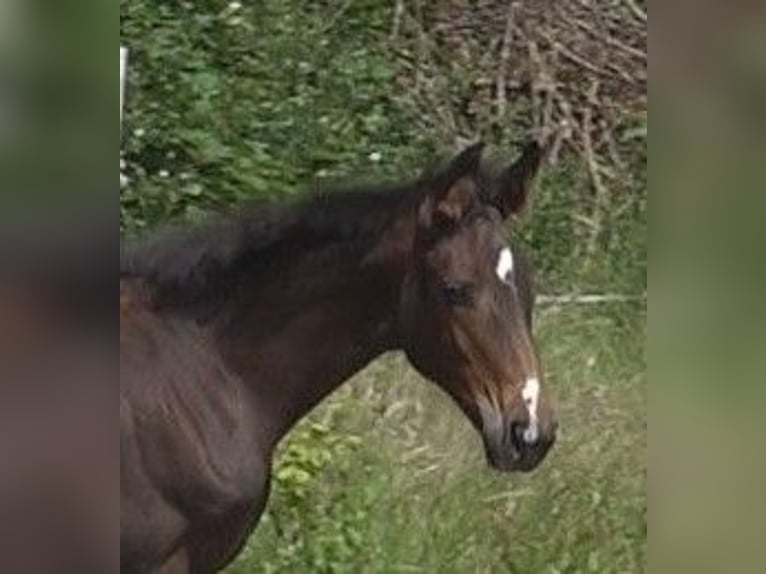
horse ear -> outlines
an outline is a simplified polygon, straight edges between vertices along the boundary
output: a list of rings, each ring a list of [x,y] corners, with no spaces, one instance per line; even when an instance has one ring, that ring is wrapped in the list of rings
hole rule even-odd
[[[541,165],[546,152],[539,143],[532,141],[525,146],[520,157],[516,162],[501,173],[495,182],[489,202],[497,208],[504,218],[517,214],[524,208],[527,202],[531,188],[531,184]]]
[[[477,200],[478,196],[478,185],[477,180],[484,144],[479,143],[471,146],[454,158],[445,171],[435,179],[419,210],[419,220],[422,226],[428,227],[449,225],[457,223]]]

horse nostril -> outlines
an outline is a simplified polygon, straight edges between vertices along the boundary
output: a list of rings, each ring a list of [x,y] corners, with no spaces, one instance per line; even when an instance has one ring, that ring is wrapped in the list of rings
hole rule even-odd
[[[518,422],[511,423],[511,437],[514,447],[518,450],[522,450],[529,447],[529,443],[525,440],[526,429],[526,425]]]
[[[534,450],[540,443],[541,438],[538,430],[536,426],[525,423],[515,422],[510,425],[510,432],[512,444],[517,451],[521,452]]]

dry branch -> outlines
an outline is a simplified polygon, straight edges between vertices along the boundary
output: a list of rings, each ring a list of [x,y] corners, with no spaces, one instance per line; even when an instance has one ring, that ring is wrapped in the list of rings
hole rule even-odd
[[[577,154],[583,161],[594,191],[588,209],[575,217],[586,223],[587,252],[596,251],[628,164],[641,152],[642,142],[628,142],[622,136],[646,110],[648,70],[648,36],[645,3],[639,0],[537,0],[533,1],[483,0],[397,0],[394,16],[398,52],[416,55],[416,63],[404,69],[399,81],[403,99],[417,110],[421,122],[447,143],[473,140],[487,133],[507,134],[509,139],[521,129],[550,142],[549,162],[556,163],[566,155]]]

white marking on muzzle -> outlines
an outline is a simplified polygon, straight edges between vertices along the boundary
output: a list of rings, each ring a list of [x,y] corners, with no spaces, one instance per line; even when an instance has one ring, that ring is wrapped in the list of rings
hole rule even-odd
[[[511,277],[514,267],[514,259],[510,248],[506,247],[500,251],[496,267],[496,273],[499,279],[505,283],[511,283]]]
[[[540,387],[539,380],[535,377],[530,377],[526,382],[522,390],[522,394],[529,416],[529,425],[525,430],[523,436],[524,441],[530,444],[535,443],[539,437],[539,431],[538,408]]]

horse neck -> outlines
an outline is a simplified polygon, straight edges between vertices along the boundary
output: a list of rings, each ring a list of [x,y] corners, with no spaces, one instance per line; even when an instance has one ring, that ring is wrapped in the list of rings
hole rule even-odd
[[[217,330],[217,338],[227,366],[241,378],[250,390],[260,416],[259,431],[267,447],[273,447],[294,424],[342,383],[382,353],[399,347],[397,327],[400,292],[409,255],[409,217],[384,231],[371,250],[365,249],[363,254],[352,246],[346,249],[327,247],[280,264],[265,281],[263,276],[244,277],[234,299]]]

